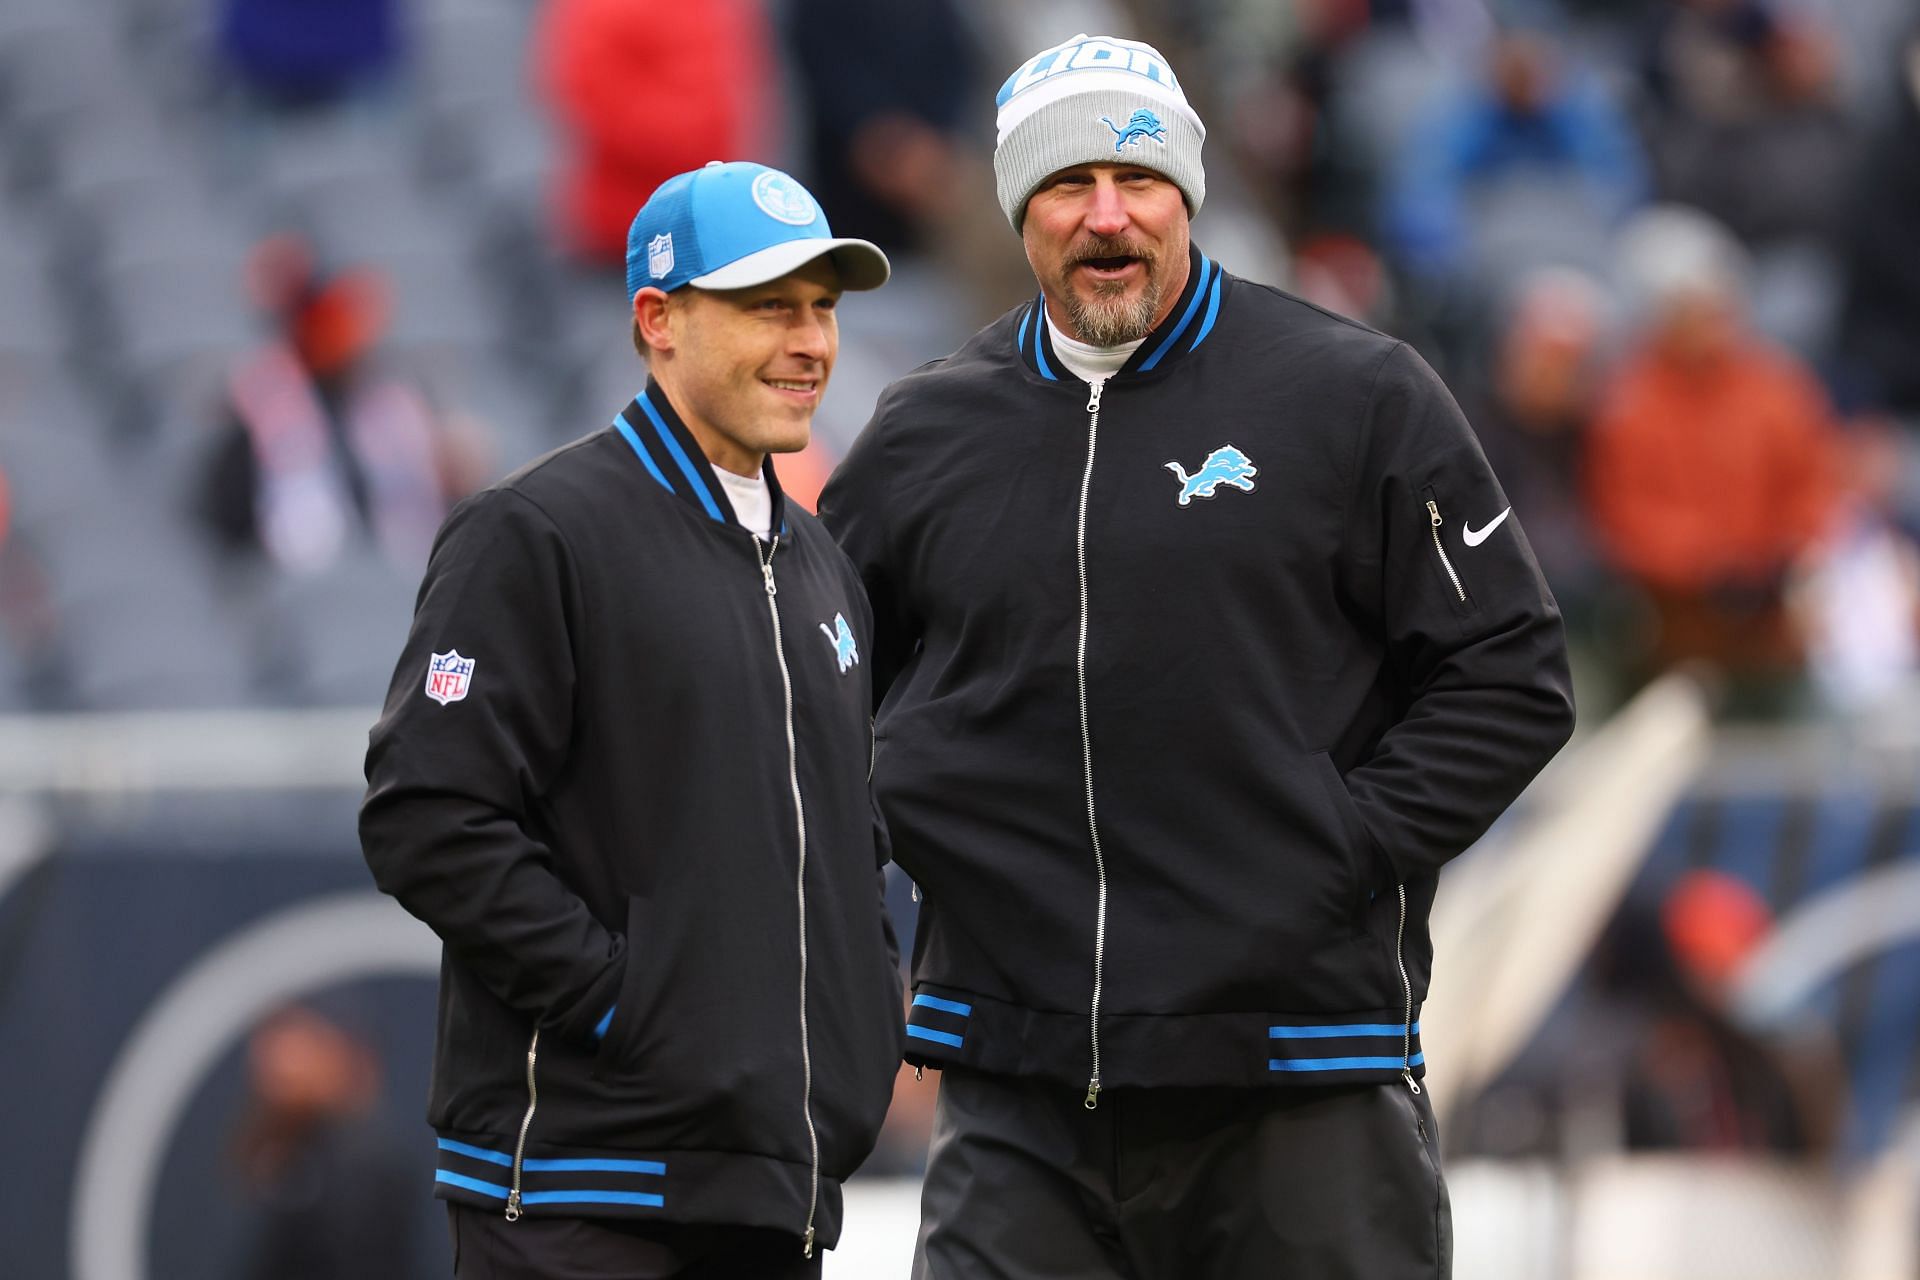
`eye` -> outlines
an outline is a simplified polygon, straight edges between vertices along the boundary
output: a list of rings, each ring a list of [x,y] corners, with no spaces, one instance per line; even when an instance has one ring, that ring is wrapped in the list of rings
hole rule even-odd
[[[817,300],[815,304],[816,309],[822,310],[828,312],[833,312],[837,307],[838,297],[829,297]]]

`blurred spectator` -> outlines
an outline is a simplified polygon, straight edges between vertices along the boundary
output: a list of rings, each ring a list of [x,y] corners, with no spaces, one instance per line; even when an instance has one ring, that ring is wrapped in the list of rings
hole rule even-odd
[[[1903,444],[1891,423],[1864,421],[1853,424],[1845,444],[1845,492],[1832,526],[1795,593],[1808,641],[1810,667],[1817,686],[1831,706],[1848,715],[1866,715],[1888,707],[1905,714],[1897,697],[1911,686],[1920,663],[1920,551],[1895,519],[1903,471]]]
[[[1800,666],[1801,646],[1782,603],[1787,573],[1825,531],[1833,507],[1836,440],[1829,405],[1811,373],[1794,358],[1759,341],[1745,326],[1743,290],[1746,257],[1724,228],[1694,211],[1662,207],[1640,216],[1622,239],[1623,275],[1644,316],[1638,344],[1604,390],[1589,457],[1589,495],[1599,537],[1610,558],[1647,594],[1658,621],[1650,652],[1656,665],[1701,658],[1752,682],[1751,691],[1761,698],[1786,689]]]
[[[980,75],[981,57],[973,31],[954,0],[792,0],[784,29],[806,103],[810,128],[808,182],[842,234],[872,239],[888,250],[927,249],[933,224],[963,193],[962,176],[971,168],[959,158],[977,149],[954,145]]]
[[[401,55],[397,0],[223,0],[219,28],[219,49],[224,59],[245,84],[270,103],[285,107],[314,106],[333,101],[350,89],[392,69]]]
[[[414,1194],[420,1175],[373,1113],[382,1083],[381,1067],[372,1048],[349,1029],[310,1007],[294,1006],[270,1016],[253,1034],[246,1049],[251,1102],[234,1140],[233,1157],[257,1215],[237,1280],[404,1280],[417,1275]]]
[[[1598,214],[1602,227],[1630,210],[1644,197],[1645,175],[1638,145],[1625,120],[1596,81],[1567,65],[1565,53],[1542,25],[1502,29],[1491,42],[1482,79],[1451,100],[1439,104],[1408,139],[1389,190],[1385,221],[1390,248],[1407,267],[1424,276],[1445,276],[1470,265],[1474,214],[1510,189],[1533,199],[1544,193],[1561,196],[1564,207]]]
[[[1676,1149],[1812,1155],[1831,1150],[1839,1129],[1845,1078],[1830,1041],[1820,1036],[1796,1040],[1766,1040],[1735,1024],[1727,1009],[1733,979],[1772,928],[1771,912],[1757,893],[1742,880],[1722,872],[1702,870],[1683,875],[1657,906],[1629,899],[1597,953],[1593,967],[1602,991],[1624,1009],[1636,1009],[1620,1081],[1623,1144],[1629,1149]]]
[[[324,275],[304,240],[278,235],[260,244],[249,262],[250,286],[278,332],[265,346],[243,358],[229,374],[226,414],[202,488],[202,515],[220,543],[235,551],[262,550],[281,567],[302,572],[326,567],[363,528],[400,564],[421,564],[450,502],[472,490],[485,478],[485,453],[474,431],[437,420],[419,390],[378,370],[371,356],[387,316],[384,280],[370,269]]]
[[[1848,375],[1865,383],[1857,390],[1869,404],[1902,415],[1920,426],[1920,44],[1920,29],[1914,30],[1898,50],[1900,94],[1869,147],[1851,189],[1848,230],[1844,242],[1847,278],[1840,347],[1845,353]]]
[[[768,159],[774,68],[770,27],[758,0],[547,0],[534,35],[533,69],[537,87],[569,142],[555,177],[555,214],[565,248],[585,260],[611,265],[624,262],[627,230],[636,212],[664,179],[713,160]],[[828,199],[836,225],[848,225],[838,204]]]
[[[1646,128],[1662,197],[1711,212],[1750,245],[1797,237],[1824,238],[1832,234],[1852,163],[1853,132],[1839,101],[1837,52],[1833,35],[1804,9],[1790,15],[1763,0],[1670,0],[1656,22],[1646,69],[1650,114]]]

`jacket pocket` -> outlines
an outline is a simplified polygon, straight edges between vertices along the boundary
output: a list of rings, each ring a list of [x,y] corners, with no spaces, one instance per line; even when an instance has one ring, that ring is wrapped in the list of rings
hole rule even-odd
[[[1475,545],[1469,540],[1474,531],[1451,511],[1434,486],[1426,486],[1420,491],[1430,534],[1430,552],[1441,587],[1455,613],[1462,616],[1472,613],[1478,607],[1466,580],[1461,574],[1456,552],[1448,547],[1452,527],[1457,523],[1460,530],[1459,545]],[[1492,531],[1490,525],[1479,531],[1481,538]],[[1506,519],[1504,512],[1495,522]]]
[[[802,1126],[797,1103],[800,1082],[798,952],[792,927],[743,927],[742,920],[760,914],[745,911],[724,892],[677,894],[670,905],[639,897],[629,898],[626,968],[615,1013],[593,1069],[613,1110],[657,1142],[787,1154]],[[789,981],[769,981],[769,975],[785,975]]]
[[[1314,771],[1337,820],[1346,875],[1345,895],[1348,923],[1354,937],[1367,933],[1371,868],[1374,863],[1373,841],[1363,819],[1330,755],[1323,751],[1311,754]]]

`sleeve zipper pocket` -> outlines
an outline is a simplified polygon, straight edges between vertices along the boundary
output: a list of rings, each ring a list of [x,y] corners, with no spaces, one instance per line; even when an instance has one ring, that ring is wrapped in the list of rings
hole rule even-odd
[[[1469,597],[1461,579],[1445,549],[1441,536],[1443,520],[1436,499],[1429,497],[1425,503],[1430,519],[1430,527],[1434,548],[1460,604],[1468,603]]]

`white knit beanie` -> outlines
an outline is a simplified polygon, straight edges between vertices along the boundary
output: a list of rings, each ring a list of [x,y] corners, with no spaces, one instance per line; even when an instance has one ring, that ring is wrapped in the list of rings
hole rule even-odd
[[[1201,153],[1206,131],[1164,58],[1148,44],[1113,37],[1079,34],[1030,58],[1008,78],[997,95],[997,143],[994,160],[998,198],[1011,224],[1019,230],[1028,198],[1046,178],[1064,168],[1087,163],[1131,163],[1160,172],[1181,189],[1190,215],[1198,213],[1206,193]]]

